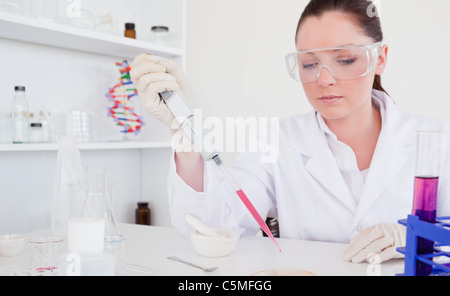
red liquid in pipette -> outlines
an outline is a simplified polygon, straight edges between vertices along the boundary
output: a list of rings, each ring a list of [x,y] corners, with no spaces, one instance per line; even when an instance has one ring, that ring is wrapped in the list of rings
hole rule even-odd
[[[236,192],[238,196],[239,196],[241,200],[250,212],[256,221],[262,229],[271,239],[279,249],[279,253],[280,252],[282,251],[272,234],[264,220],[263,220],[246,195],[243,191],[244,190],[240,190]]]

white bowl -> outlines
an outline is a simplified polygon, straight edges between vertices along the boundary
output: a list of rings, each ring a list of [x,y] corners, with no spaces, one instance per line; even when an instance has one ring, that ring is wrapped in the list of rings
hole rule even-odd
[[[4,235],[0,236],[0,254],[3,256],[8,257],[12,257],[20,255],[24,249],[26,244],[26,237],[23,235],[15,234],[11,234],[9,235]]]
[[[201,234],[195,230],[191,233],[191,242],[196,252],[202,256],[209,257],[223,257],[229,255],[234,249],[238,241],[239,237],[237,233],[231,230],[225,229],[213,229],[221,236],[208,236]]]

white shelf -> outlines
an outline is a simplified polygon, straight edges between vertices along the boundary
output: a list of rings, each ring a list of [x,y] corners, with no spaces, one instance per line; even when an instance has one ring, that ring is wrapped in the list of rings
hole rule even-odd
[[[171,148],[171,144],[168,142],[113,142],[91,143],[82,143],[78,144],[78,149],[83,151],[104,150],[110,150],[133,149],[146,149],[167,148]],[[0,144],[0,152],[23,152],[58,151],[58,145],[54,143],[47,144]]]
[[[169,58],[184,56],[184,50],[177,48],[163,46],[149,42],[112,35],[62,24],[45,22],[45,21],[8,13],[0,12],[0,37],[10,39],[62,48],[118,57],[128,58],[132,58],[141,53],[149,53]]]

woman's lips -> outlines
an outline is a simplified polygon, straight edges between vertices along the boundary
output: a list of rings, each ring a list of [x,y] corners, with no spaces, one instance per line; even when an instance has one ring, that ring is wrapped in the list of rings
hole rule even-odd
[[[320,97],[320,101],[324,102],[325,103],[330,104],[338,101],[342,99],[344,97],[338,96],[322,96],[324,97]]]

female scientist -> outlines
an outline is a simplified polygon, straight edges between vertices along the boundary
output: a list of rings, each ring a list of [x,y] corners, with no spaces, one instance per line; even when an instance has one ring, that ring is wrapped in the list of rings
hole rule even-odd
[[[383,36],[379,18],[368,13],[373,2],[364,0],[311,0],[299,20],[296,38],[297,52],[286,56],[290,76],[301,83],[314,112],[285,119],[280,123],[279,138],[279,157],[274,163],[262,163],[259,153],[241,153],[237,158],[232,172],[262,217],[277,217],[282,238],[348,243],[343,260],[360,263],[377,254],[382,262],[398,256],[395,248],[405,244],[406,229],[396,223],[412,212],[417,130],[439,130],[444,132],[443,149],[438,202],[438,215],[450,214],[450,173],[447,125],[437,120],[410,114],[395,104],[381,86],[381,76],[387,64],[388,47],[382,44]],[[260,228],[228,184],[219,180],[209,163],[205,163],[199,152],[175,152],[171,165],[168,182],[170,210],[173,224],[187,235],[191,229],[184,221],[185,214],[192,214],[211,226],[237,229],[243,234],[254,235]],[[159,93],[181,89],[187,97],[191,94],[185,75],[173,62],[161,60],[157,57],[143,54],[137,57],[132,65],[131,76],[138,90],[144,109],[170,127],[174,117],[159,97]]]

